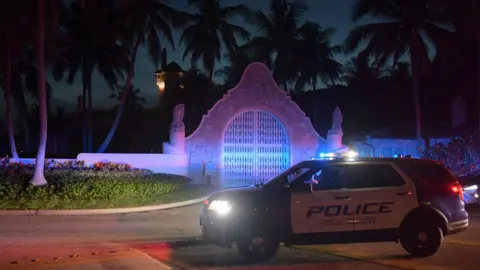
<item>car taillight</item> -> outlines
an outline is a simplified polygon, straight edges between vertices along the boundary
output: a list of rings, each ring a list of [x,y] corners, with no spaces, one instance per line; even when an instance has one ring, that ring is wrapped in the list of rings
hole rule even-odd
[[[452,192],[453,192],[459,195],[462,201],[464,201],[464,197],[463,190],[462,186],[458,182],[454,184],[451,188]]]
[[[204,205],[209,205],[209,200],[207,199],[208,200],[204,200]]]

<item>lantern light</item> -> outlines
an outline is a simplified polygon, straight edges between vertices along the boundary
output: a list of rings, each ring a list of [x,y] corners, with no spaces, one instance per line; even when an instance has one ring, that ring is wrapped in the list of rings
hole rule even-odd
[[[163,92],[165,88],[165,82],[163,80],[159,81],[161,80],[157,81],[157,86],[161,92]]]

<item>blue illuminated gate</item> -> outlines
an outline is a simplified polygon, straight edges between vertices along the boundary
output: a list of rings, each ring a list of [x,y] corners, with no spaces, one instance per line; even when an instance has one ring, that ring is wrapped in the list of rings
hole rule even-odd
[[[262,183],[288,168],[290,164],[289,139],[284,126],[282,122],[270,113],[263,111],[250,111],[241,114],[231,121],[224,134],[222,160],[223,165],[222,176],[224,185],[229,186],[244,186]]]

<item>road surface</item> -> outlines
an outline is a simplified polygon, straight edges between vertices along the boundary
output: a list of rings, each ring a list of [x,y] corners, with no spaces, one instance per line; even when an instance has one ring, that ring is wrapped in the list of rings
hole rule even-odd
[[[402,269],[451,270],[455,269],[468,270],[480,270],[480,209],[472,209],[469,229],[459,234],[446,237],[444,245],[435,256],[417,259],[407,256],[398,244],[390,243],[296,247],[282,247],[274,259],[263,264],[249,265],[238,255],[235,249],[228,250],[202,244],[197,238],[200,234],[198,215],[201,205],[155,212],[115,215],[87,216],[0,216],[0,269],[163,269],[283,269],[288,270],[331,269]]]

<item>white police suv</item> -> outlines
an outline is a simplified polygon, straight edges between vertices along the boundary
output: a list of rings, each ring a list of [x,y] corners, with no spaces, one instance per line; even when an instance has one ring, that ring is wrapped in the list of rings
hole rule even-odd
[[[244,258],[255,261],[268,260],[276,254],[280,243],[287,245],[305,245],[372,242],[399,242],[405,250],[415,256],[430,256],[437,252],[441,245],[444,236],[462,231],[468,227],[468,214],[465,210],[462,187],[446,168],[434,161],[419,159],[360,158],[354,160],[334,157],[324,160],[309,160],[298,163],[264,184],[248,187],[223,190],[211,194],[205,204],[200,219],[204,239],[223,247],[230,247],[235,242],[238,250]]]

